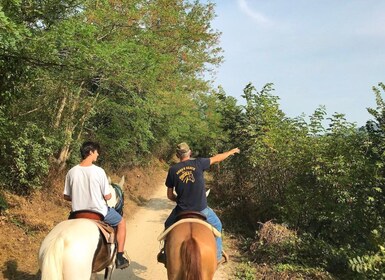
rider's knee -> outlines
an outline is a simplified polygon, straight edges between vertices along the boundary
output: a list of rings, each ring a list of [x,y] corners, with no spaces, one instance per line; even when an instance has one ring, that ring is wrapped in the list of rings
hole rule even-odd
[[[125,225],[125,219],[122,217],[121,221],[119,222],[118,227],[126,226]]]

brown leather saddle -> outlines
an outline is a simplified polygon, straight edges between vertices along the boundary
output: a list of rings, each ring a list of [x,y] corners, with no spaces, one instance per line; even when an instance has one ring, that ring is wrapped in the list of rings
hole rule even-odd
[[[71,212],[68,219],[85,218],[94,220],[99,229],[99,239],[97,247],[95,251],[92,266],[92,272],[98,272],[104,269],[111,264],[116,253],[117,248],[116,235],[115,228],[112,227],[104,222],[103,223],[104,218],[103,215],[97,212],[89,210],[81,210],[79,211]],[[112,246],[113,243],[116,246]]]
[[[178,221],[182,219],[193,218],[194,218],[205,221],[207,220],[207,217],[203,214],[201,212],[193,211],[181,211],[181,212],[177,214],[176,221]]]

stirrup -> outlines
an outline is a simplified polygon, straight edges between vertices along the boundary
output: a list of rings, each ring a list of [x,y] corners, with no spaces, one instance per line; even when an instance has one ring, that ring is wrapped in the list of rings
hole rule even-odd
[[[229,257],[227,253],[222,250],[222,258],[218,261],[217,265],[219,266],[221,264],[227,263],[229,261]]]
[[[164,264],[165,268],[167,263],[166,253],[165,255],[165,250],[163,247],[159,253],[158,253],[157,257],[157,261],[160,263]]]

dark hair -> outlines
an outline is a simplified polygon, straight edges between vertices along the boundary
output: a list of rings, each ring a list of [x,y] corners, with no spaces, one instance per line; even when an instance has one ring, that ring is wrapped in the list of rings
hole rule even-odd
[[[99,153],[100,151],[100,145],[98,143],[90,141],[88,141],[83,143],[80,149],[80,151],[82,159],[84,159],[88,157],[91,151],[93,151],[93,153],[96,149]]]

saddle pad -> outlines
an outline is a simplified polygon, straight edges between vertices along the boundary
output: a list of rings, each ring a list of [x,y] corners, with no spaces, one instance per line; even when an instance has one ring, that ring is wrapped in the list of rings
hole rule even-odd
[[[115,243],[115,233],[113,228],[109,225],[101,221],[92,220],[96,223],[96,224],[107,242],[108,243]]]
[[[204,225],[211,230],[216,237],[221,237],[221,233],[215,228],[210,224],[206,222],[199,219],[193,218],[186,218],[188,219],[183,219],[175,223],[171,226],[165,230],[158,236],[157,240],[160,241],[164,240],[169,232],[176,226],[180,224],[189,222],[198,223]]]
[[[104,269],[109,266],[112,262],[115,254],[116,252],[116,247],[115,245],[112,249],[112,245],[108,243],[102,233],[100,231],[99,237],[99,241],[97,247],[95,251],[93,260],[92,265],[92,272],[95,273],[100,271]]]

